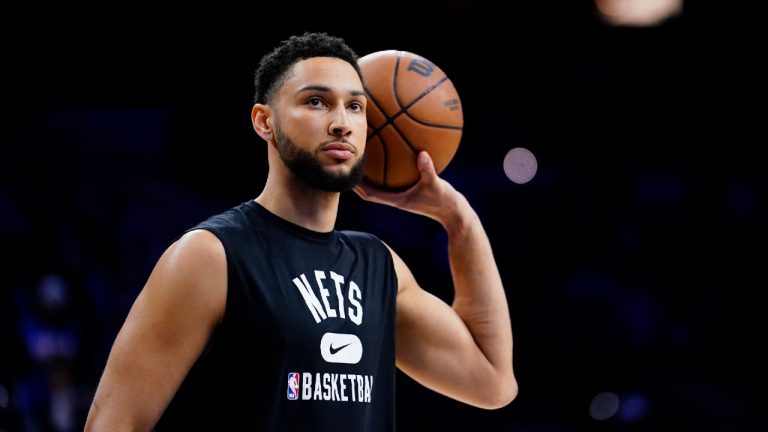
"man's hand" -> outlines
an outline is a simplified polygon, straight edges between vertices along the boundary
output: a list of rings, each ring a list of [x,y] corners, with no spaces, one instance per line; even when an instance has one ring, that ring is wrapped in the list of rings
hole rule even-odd
[[[364,200],[396,207],[400,209],[425,216],[440,222],[444,227],[449,225],[459,203],[464,197],[454,189],[452,185],[438,176],[430,155],[425,151],[420,151],[417,160],[417,165],[421,176],[419,181],[412,187],[402,192],[393,192],[380,189],[364,182],[355,187],[354,191]]]

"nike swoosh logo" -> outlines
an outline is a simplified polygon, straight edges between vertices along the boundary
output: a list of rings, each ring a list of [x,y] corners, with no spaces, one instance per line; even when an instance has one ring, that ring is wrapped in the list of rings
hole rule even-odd
[[[363,352],[363,344],[359,337],[353,334],[337,333],[327,332],[322,337],[319,346],[321,355],[324,360],[329,363],[354,364],[358,364],[362,358]]]
[[[333,345],[330,346],[330,354],[333,355],[337,353],[341,350],[350,345],[351,345],[351,343],[347,343],[347,344],[341,346],[337,348],[333,347]]]

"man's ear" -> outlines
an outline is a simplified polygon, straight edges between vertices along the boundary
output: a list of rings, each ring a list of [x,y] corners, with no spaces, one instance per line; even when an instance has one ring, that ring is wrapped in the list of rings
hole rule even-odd
[[[257,134],[262,137],[265,141],[270,142],[274,139],[274,134],[273,113],[271,108],[268,105],[256,103],[252,108],[251,117],[253,127]]]

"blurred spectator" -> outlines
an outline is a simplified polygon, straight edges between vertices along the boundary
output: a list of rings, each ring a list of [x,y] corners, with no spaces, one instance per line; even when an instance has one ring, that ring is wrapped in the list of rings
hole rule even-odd
[[[77,366],[83,357],[88,333],[84,327],[85,317],[81,310],[85,303],[74,300],[72,290],[67,280],[60,274],[53,273],[41,276],[35,290],[17,289],[16,294],[16,304],[19,312],[17,329],[21,335],[25,354],[29,361],[27,368],[19,375],[14,387],[14,396],[24,429],[30,431],[55,431],[66,432],[79,430],[90,400],[87,390],[80,386]]]

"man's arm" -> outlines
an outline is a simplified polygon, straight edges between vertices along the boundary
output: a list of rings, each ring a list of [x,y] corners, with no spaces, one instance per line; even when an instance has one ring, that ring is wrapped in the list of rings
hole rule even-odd
[[[85,426],[86,431],[119,431],[151,430],[165,409],[189,370],[206,346],[212,332],[223,316],[226,303],[226,256],[220,241],[209,231],[197,230],[186,234],[167,249],[156,265],[145,286],[132,307],[115,341],[95,395]]]
[[[419,161],[421,180],[416,186],[402,193],[383,192],[366,185],[359,186],[355,191],[364,199],[390,205],[429,217],[441,223],[448,232],[450,265],[455,289],[455,296],[452,307],[421,288],[406,265],[396,253],[392,252],[399,285],[397,300],[397,365],[404,372],[422,384],[445,395],[475,406],[490,409],[505,406],[517,396],[517,385],[512,366],[512,333],[506,297],[488,239],[479,219],[465,198],[436,174],[431,159],[422,151]]]

